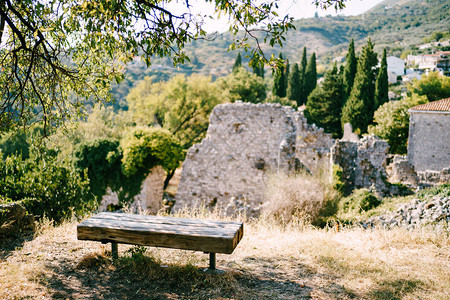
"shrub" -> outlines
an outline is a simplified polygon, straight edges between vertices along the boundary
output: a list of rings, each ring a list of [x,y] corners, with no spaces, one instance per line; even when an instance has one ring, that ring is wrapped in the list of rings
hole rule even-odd
[[[417,192],[417,197],[421,199],[436,196],[446,197],[450,197],[450,183],[446,183],[444,184],[426,189],[423,190],[418,193]]]
[[[378,206],[381,202],[376,196],[366,189],[359,189],[354,191],[351,195],[342,199],[340,203],[340,208],[343,212],[347,212],[356,211],[360,213],[364,211],[367,211]]]
[[[31,149],[30,158],[23,161],[20,155],[12,155],[8,157],[0,162],[0,194],[14,201],[22,201],[28,212],[34,215],[46,216],[50,219],[57,221],[61,221],[69,218],[74,214],[81,216],[93,210],[96,206],[95,200],[89,189],[89,182],[86,175],[81,175],[71,166],[67,162],[58,161],[54,153],[44,150]]]
[[[280,173],[270,176],[266,189],[266,201],[264,205],[264,214],[272,215],[282,220],[288,222],[297,217],[306,216],[310,218],[312,224],[321,225],[323,218],[331,215],[335,213],[337,208],[336,204],[339,195],[325,179],[318,176],[314,176],[304,173],[289,176],[285,174]]]
[[[338,165],[334,164],[332,167],[332,185],[333,189],[339,193],[341,195],[344,193],[345,187],[343,171],[342,167],[341,167]]]

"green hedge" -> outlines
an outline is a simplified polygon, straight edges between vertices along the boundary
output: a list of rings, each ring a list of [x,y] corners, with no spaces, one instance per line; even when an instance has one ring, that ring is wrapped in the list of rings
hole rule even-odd
[[[96,208],[96,203],[95,198],[89,190],[89,182],[86,175],[81,174],[66,162],[58,161],[55,154],[50,151],[33,149],[28,159],[23,160],[21,155],[11,155],[0,162],[0,195],[13,201],[22,201],[29,213],[38,216],[45,216],[58,222],[69,218],[74,214],[80,217]]]

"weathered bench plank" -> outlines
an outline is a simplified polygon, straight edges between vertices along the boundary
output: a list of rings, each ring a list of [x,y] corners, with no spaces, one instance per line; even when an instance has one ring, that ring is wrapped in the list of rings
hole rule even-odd
[[[161,247],[217,253],[231,254],[243,236],[243,224],[239,222],[190,219],[181,218],[115,213],[100,213],[80,223],[77,227],[78,239],[149,246]]]

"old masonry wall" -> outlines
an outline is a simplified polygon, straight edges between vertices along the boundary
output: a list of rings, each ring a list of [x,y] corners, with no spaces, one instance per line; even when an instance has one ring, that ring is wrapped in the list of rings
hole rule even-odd
[[[302,114],[289,107],[283,107],[278,104],[254,104],[239,102],[219,105],[213,111],[210,117],[210,122],[206,138],[199,144],[195,145],[189,150],[182,168],[181,178],[178,188],[174,210],[201,205],[217,208],[229,214],[235,213],[243,210],[247,215],[258,215],[264,201],[265,183],[270,175],[278,171],[289,172],[294,170],[302,165],[312,171],[329,162],[329,150],[334,141],[329,134],[325,134],[322,130],[313,125],[308,125]]]

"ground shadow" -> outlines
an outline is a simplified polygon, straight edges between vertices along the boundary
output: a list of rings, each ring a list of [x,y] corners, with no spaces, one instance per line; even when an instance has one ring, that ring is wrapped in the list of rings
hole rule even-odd
[[[384,281],[379,284],[379,288],[373,290],[368,293],[368,296],[373,299],[388,300],[395,300],[404,298],[406,294],[412,293],[417,290],[422,288],[425,284],[419,280],[414,280],[398,279],[396,280],[388,281]]]
[[[0,240],[0,261],[3,261],[7,259],[12,253],[14,251],[23,246],[25,242],[30,241],[34,238],[34,235],[32,231],[24,233],[16,234],[6,237],[1,237]]]
[[[57,299],[77,299],[81,298],[98,299],[228,299],[311,299],[311,288],[295,281],[280,277],[276,278],[276,274],[256,274],[252,272],[226,269],[224,274],[207,274],[200,269],[190,265],[182,266],[161,266],[152,259],[147,257],[127,258],[122,257],[115,261],[104,255],[96,254],[84,259],[74,266],[73,262],[63,261],[56,267],[48,265],[49,268],[53,268],[54,274],[51,278],[43,278],[47,287],[52,293],[51,297]],[[261,260],[260,263],[266,264],[271,262]]]

